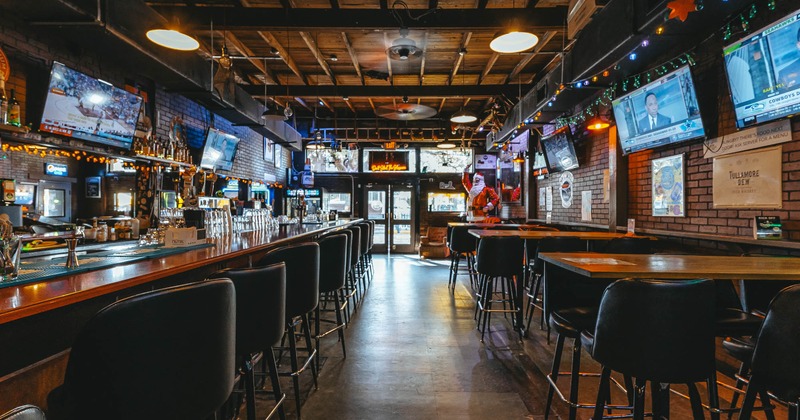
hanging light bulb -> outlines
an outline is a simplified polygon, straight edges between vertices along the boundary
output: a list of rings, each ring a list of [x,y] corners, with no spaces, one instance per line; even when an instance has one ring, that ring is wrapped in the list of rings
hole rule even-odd
[[[218,57],[218,62],[221,67],[226,70],[231,68],[232,66],[232,59],[229,54],[225,45],[221,46],[221,51],[219,59]]]

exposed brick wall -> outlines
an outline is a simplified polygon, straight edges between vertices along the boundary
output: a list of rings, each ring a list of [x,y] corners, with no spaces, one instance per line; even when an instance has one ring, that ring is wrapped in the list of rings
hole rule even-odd
[[[552,219],[553,223],[564,222],[581,222],[582,191],[592,190],[592,221],[587,223],[605,225],[609,224],[609,207],[608,200],[604,199],[604,173],[609,169],[608,152],[608,130],[597,133],[592,133],[585,139],[577,143],[576,150],[580,167],[571,171],[574,177],[572,205],[568,208],[563,208],[560,196],[560,179],[561,173],[546,175],[544,179],[537,179],[530,190],[531,198],[530,204],[537,206],[536,213],[537,219],[545,219],[547,211],[537,205],[538,201],[539,188],[543,187],[553,189],[553,204]]]

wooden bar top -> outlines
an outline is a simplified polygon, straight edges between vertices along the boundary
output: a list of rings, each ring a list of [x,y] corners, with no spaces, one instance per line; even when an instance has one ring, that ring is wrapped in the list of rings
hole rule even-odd
[[[572,237],[584,240],[607,240],[616,238],[625,237],[626,235],[622,233],[612,232],[584,231],[542,231],[532,230],[528,231],[514,230],[493,230],[472,229],[468,230],[470,234],[479,238],[492,237],[519,237],[522,239],[541,239],[551,237]]]
[[[676,279],[708,278],[715,279],[774,280],[800,280],[800,258],[786,257],[765,257],[681,255],[662,255],[658,254],[648,255],[586,253],[545,253],[537,254],[544,262],[593,278],[622,278],[626,277],[641,278]]]
[[[476,229],[496,227],[517,228],[525,225],[519,224],[510,224],[492,223],[470,222],[448,222],[448,227],[472,227]]]
[[[265,251],[275,247],[318,235],[326,231],[360,221],[356,219],[352,221],[343,220],[319,224],[288,225],[282,226],[277,230],[244,232],[212,239],[216,246],[199,249],[192,249],[182,253],[112,267],[38,282],[0,288],[0,325],[9,322],[146,283],[212,264]]]

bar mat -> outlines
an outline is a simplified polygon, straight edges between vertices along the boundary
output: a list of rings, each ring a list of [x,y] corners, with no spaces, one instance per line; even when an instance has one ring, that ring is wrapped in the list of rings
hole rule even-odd
[[[159,258],[184,252],[195,249],[200,249],[214,246],[214,244],[201,244],[193,246],[178,248],[166,248],[159,246],[153,246],[137,248],[126,251],[104,252],[79,257],[80,266],[73,268],[65,268],[66,257],[60,257],[44,261],[30,262],[23,261],[17,278],[0,281],[0,288],[14,286],[41,281],[63,276],[77,274],[148,259]]]

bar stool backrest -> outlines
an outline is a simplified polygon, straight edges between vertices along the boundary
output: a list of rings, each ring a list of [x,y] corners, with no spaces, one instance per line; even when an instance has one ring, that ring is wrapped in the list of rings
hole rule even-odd
[[[286,267],[283,262],[271,265],[254,268],[224,269],[213,274],[208,278],[228,278],[233,281],[236,292],[236,354],[240,356],[261,351],[276,345],[280,342],[285,326],[286,278]]]
[[[352,225],[346,228],[352,232],[351,250],[350,257],[350,266],[354,266],[360,257],[361,253],[361,237],[364,230],[360,227],[356,225]]]
[[[371,236],[372,225],[366,222],[358,223],[358,225],[361,229],[360,246],[360,252],[362,256],[368,253],[370,248],[369,244]]]
[[[0,416],[0,420],[46,420],[44,412],[39,408],[33,405],[24,405],[15,408],[1,415]]]
[[[714,306],[715,290],[712,280],[672,280],[668,281],[621,279],[607,287],[601,301],[594,335],[593,358],[603,365],[617,372],[660,383],[688,383],[706,380],[715,369],[715,315]]]
[[[486,237],[480,240],[478,244],[476,266],[478,273],[494,277],[511,277],[522,273],[523,255],[523,241],[518,237],[511,236],[509,237]]]
[[[286,266],[286,317],[290,319],[310,312],[317,306],[319,299],[319,275],[320,257],[319,244],[312,242],[307,242],[278,248],[267,253],[257,262],[255,266],[264,266],[284,262]]]
[[[318,241],[320,249],[320,259],[319,290],[322,293],[332,292],[338,290],[344,286],[347,267],[347,256],[350,252],[348,245],[348,237],[344,234],[336,234],[324,237]]]
[[[771,303],[762,327],[758,335],[752,360],[751,369],[753,381],[757,380],[782,400],[796,402],[800,399],[800,364],[797,360],[797,350],[800,346],[800,284],[796,284],[782,290]]]
[[[58,418],[103,419],[143,419],[147,418],[204,419],[219,409],[228,398],[233,388],[235,365],[235,324],[236,306],[234,285],[229,279],[216,279],[153,291],[120,300],[104,308],[89,320],[77,336],[70,354],[63,385],[51,394],[48,405],[51,412],[59,412]]]
[[[370,230],[369,243],[368,251],[371,251],[374,245],[374,235],[376,223],[374,220],[370,220],[367,222],[370,226]]]
[[[450,248],[453,253],[470,253],[476,251],[478,240],[475,236],[472,235],[467,231],[472,228],[468,226],[458,226],[451,229]]]
[[[770,304],[780,291],[792,285],[800,283],[800,281],[784,280],[762,280],[744,280],[741,293],[744,299],[744,309],[750,312],[754,312],[766,314]]]

